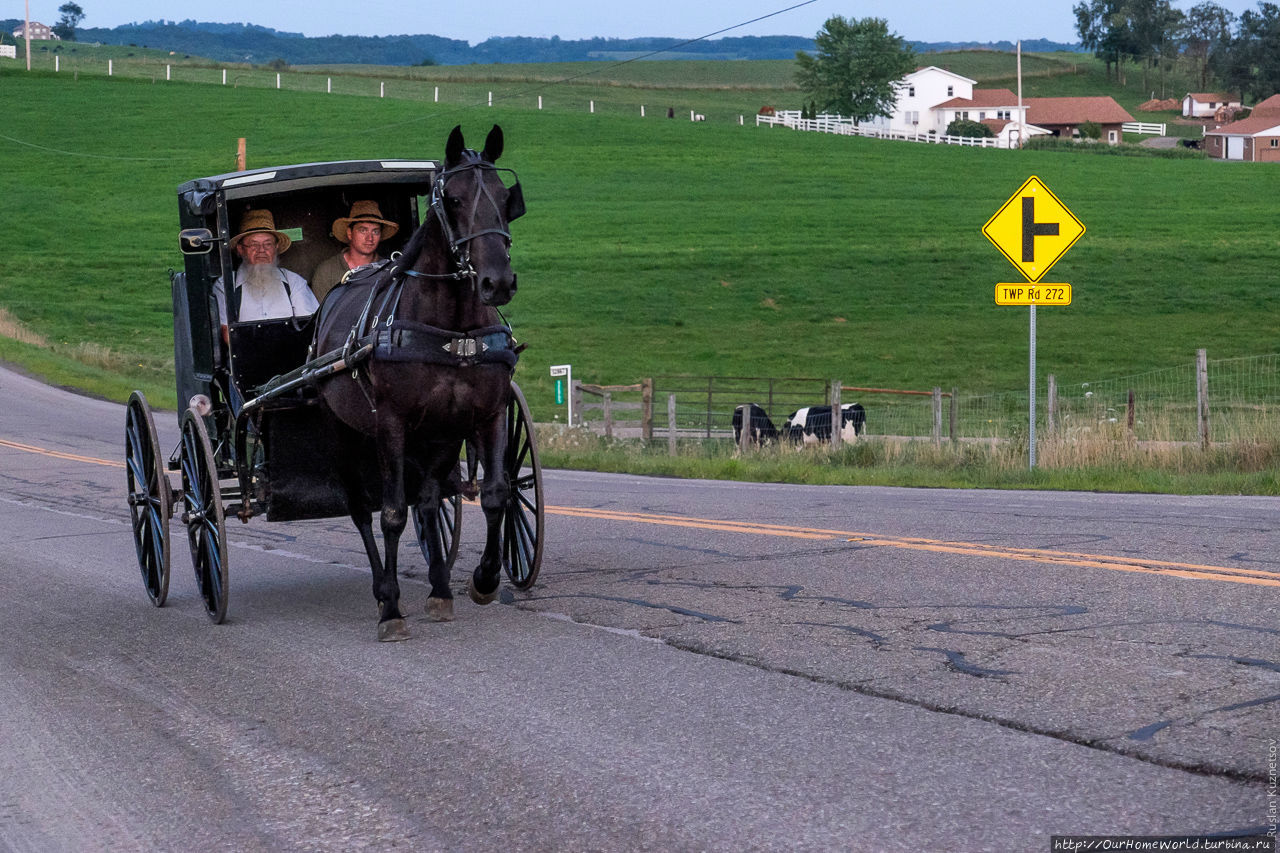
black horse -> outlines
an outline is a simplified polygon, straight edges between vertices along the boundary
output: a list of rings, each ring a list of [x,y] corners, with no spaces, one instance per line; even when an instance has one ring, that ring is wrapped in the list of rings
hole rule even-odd
[[[430,205],[418,230],[394,260],[353,271],[325,300],[316,330],[317,353],[346,349],[352,355],[372,345],[372,353],[356,367],[321,384],[321,396],[332,415],[339,440],[338,467],[352,518],[360,533],[372,568],[373,591],[379,607],[379,640],[403,640],[409,636],[399,604],[396,552],[408,518],[408,504],[417,503],[427,526],[430,592],[427,614],[439,622],[453,619],[452,594],[438,527],[440,501],[458,492],[458,463],[464,442],[471,442],[483,474],[479,495],[487,526],[486,546],[470,581],[470,596],[483,605],[495,599],[501,566],[499,529],[512,486],[502,462],[508,438],[506,416],[517,350],[495,307],[508,303],[517,289],[517,277],[511,268],[509,222],[524,212],[519,183],[506,187],[495,164],[503,150],[503,132],[495,124],[480,153],[466,149],[461,129],[456,126],[448,138],[444,167],[434,182]],[[378,486],[385,557],[380,558],[371,527]],[[379,483],[367,472],[365,445],[375,445]]]

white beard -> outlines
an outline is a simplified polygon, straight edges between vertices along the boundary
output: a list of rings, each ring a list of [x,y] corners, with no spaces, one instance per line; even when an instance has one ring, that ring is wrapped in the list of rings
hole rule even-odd
[[[279,284],[281,280],[281,274],[278,266],[274,263],[262,264],[256,264],[244,263],[239,272],[239,279],[241,286],[258,294],[263,294],[271,287]]]

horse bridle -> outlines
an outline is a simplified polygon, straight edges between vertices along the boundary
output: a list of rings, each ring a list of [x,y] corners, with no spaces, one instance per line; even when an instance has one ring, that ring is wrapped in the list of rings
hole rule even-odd
[[[482,236],[496,233],[506,238],[509,253],[511,236],[507,227],[479,229],[458,237],[445,210],[444,188],[448,179],[469,170],[486,170],[516,175],[514,170],[497,167],[472,152],[466,162],[440,172],[433,181],[427,215],[434,215],[439,222],[457,269],[449,273],[427,273],[400,266],[401,259],[398,253],[391,255],[390,286],[385,292],[378,308],[374,310],[378,288],[374,287],[344,347],[344,354],[350,352],[363,330],[375,328],[383,321],[389,328],[393,322],[406,277],[431,280],[469,280],[474,288],[478,287],[478,273],[470,262],[470,242]],[[524,214],[525,208],[518,175],[509,189],[505,208],[499,204],[481,176],[470,205],[468,224],[473,227],[482,200],[487,200],[506,224]]]
[[[467,227],[473,227],[482,201],[486,201],[507,225],[525,212],[521,187],[514,170],[497,167],[483,160],[476,159],[443,171],[433,181],[428,210],[438,219],[457,269],[453,273],[430,274],[408,269],[404,274],[418,278],[463,280],[470,279],[474,284],[478,275],[470,261],[470,242],[482,236],[496,233],[506,239],[509,251],[511,235],[508,227],[497,227],[475,230],[458,237],[445,209],[445,187],[448,179],[467,171],[478,170],[508,173],[516,179],[509,189],[506,207],[499,204],[482,176],[477,182],[477,188],[470,204]]]

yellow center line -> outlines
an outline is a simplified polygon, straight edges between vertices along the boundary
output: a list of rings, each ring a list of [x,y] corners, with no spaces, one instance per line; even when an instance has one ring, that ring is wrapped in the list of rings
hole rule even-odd
[[[863,545],[1094,568],[1194,579],[1280,587],[1280,575],[1258,570],[1127,557],[1001,546],[910,537],[895,537],[870,533],[729,520],[721,520],[662,514],[629,512],[577,507],[544,506],[547,514],[621,522],[639,523],[723,532],[815,540],[856,542]],[[127,467],[123,462],[61,452],[0,438],[0,446],[53,458],[117,468]]]
[[[1067,565],[1196,579],[1280,587],[1280,575],[1270,572],[1232,567],[1183,563],[1127,557],[1001,546],[977,543],[955,542],[908,537],[894,537],[871,533],[759,523],[705,519],[682,516],[569,507],[545,506],[544,511],[549,514],[614,521],[651,524],[727,532],[833,541],[855,542],[865,545],[1062,565]]]
[[[0,446],[35,454],[66,460],[119,468],[126,468],[125,462],[116,461],[61,452],[2,439],[0,439]]]

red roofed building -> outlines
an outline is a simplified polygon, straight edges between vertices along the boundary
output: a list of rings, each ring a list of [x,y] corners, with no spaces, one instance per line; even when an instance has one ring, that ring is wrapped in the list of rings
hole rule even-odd
[[[1019,121],[1017,96],[1009,89],[974,89],[970,97],[955,97],[935,105],[932,109],[939,113],[939,125],[944,128],[956,119],[965,119],[980,122],[990,120]]]
[[[1265,99],[1257,104],[1252,108],[1251,117],[1272,116],[1276,116],[1280,115],[1280,93]]]
[[[1197,117],[1206,118],[1213,117],[1218,109],[1229,106],[1240,107],[1243,103],[1238,95],[1219,93],[1188,93],[1184,98],[1182,104],[1182,116],[1187,117]]]
[[[1055,135],[1068,138],[1078,135],[1080,125],[1090,121],[1102,127],[1102,138],[1110,144],[1118,144],[1122,139],[1122,124],[1136,120],[1110,96],[1090,97],[1036,98],[1025,99],[1028,124],[1045,129]]]
[[[1253,162],[1280,162],[1280,111],[1270,115],[1254,116],[1205,132],[1204,149],[1209,156],[1220,159]]]

